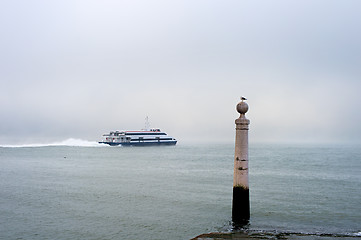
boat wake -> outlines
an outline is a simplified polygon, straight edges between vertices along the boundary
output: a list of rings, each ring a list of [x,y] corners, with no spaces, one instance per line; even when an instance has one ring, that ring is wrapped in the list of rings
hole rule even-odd
[[[81,139],[70,138],[63,141],[50,143],[38,143],[30,144],[10,145],[0,145],[0,147],[18,148],[25,147],[39,147],[58,146],[64,146],[83,147],[104,147],[107,145],[103,144],[99,144],[98,142],[94,141],[83,140]]]

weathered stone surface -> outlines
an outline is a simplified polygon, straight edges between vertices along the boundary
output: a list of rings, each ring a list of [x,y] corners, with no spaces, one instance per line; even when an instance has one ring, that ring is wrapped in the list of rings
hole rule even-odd
[[[240,114],[239,118],[235,120],[236,128],[235,150],[234,161],[233,193],[232,210],[232,221],[236,224],[246,224],[250,217],[249,189],[248,172],[248,127],[250,122],[245,116],[245,114],[248,110],[248,104],[243,101],[243,97],[241,102],[237,104],[237,110]]]
[[[190,240],[236,240],[259,239],[276,239],[299,240],[332,240],[336,239],[345,240],[351,240],[358,239],[357,237],[353,237],[349,236],[333,234],[315,234],[309,233],[310,234],[295,233],[285,233],[269,232],[271,233],[259,232],[248,233],[242,232],[233,232],[229,233],[209,233],[200,235]]]

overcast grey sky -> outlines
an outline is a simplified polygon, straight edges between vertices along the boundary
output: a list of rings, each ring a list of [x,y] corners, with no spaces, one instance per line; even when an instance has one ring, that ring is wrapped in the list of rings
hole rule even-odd
[[[181,142],[198,141],[234,141],[234,121],[238,116],[235,108],[241,94],[249,98],[250,141],[257,142],[361,143],[361,0],[304,0],[300,1],[280,0],[171,0],[113,0],[63,0],[59,1],[39,0],[3,0],[0,5],[0,115],[0,144],[60,141],[69,138],[78,138],[86,140],[98,140],[103,133],[119,129],[141,129],[144,125],[144,117],[149,116],[152,127],[160,127]]]

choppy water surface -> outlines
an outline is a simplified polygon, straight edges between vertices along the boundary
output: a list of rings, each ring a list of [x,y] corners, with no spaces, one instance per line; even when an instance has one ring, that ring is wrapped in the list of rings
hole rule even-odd
[[[224,145],[181,145],[166,147],[99,147],[95,144],[88,144],[84,146],[78,145],[28,146],[18,147],[12,146],[0,147],[0,239],[189,239],[206,232],[230,231],[234,144]],[[250,231],[270,233],[291,232],[311,234],[325,234],[347,236],[361,236],[361,149],[355,146],[297,146],[275,145],[250,145],[250,176],[251,216]]]

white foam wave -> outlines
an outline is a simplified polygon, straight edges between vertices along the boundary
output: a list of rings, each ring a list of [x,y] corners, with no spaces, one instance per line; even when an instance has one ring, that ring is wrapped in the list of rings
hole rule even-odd
[[[60,142],[46,143],[37,143],[31,144],[11,145],[1,145],[1,147],[15,147],[13,148],[20,147],[38,147],[57,146],[65,146],[84,147],[99,147],[108,146],[105,144],[99,144],[98,142],[94,141],[83,140],[81,139],[70,138]]]

